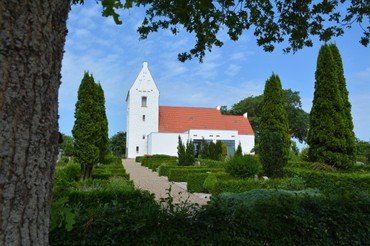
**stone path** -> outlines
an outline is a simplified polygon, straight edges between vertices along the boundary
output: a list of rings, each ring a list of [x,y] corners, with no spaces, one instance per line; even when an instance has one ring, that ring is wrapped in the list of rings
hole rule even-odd
[[[123,165],[126,171],[130,175],[130,179],[133,180],[135,187],[143,190],[147,190],[152,193],[154,193],[157,201],[160,201],[161,198],[167,198],[168,189],[172,185],[171,194],[174,199],[174,203],[179,203],[188,199],[188,202],[192,203],[196,203],[200,205],[206,204],[209,199],[204,198],[188,192],[182,187],[173,182],[168,181],[167,177],[158,176],[158,173],[151,170],[146,167],[141,166],[141,164],[134,161],[134,159],[123,159]]]

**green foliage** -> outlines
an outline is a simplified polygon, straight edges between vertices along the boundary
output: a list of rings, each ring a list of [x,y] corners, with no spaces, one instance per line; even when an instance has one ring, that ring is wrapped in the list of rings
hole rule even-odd
[[[158,156],[160,157],[154,156],[148,156],[144,158],[143,157],[141,164],[143,166],[145,166],[154,171],[158,171],[156,170],[162,165],[177,165],[177,160],[175,157],[165,156]]]
[[[178,148],[177,146],[178,152],[178,162],[180,166],[184,166],[188,165],[187,160],[186,150],[184,145],[180,136],[178,138]]]
[[[301,151],[300,155],[300,159],[301,161],[305,161],[305,162],[309,161],[309,157],[308,155],[309,149],[307,146],[305,149],[304,147]]]
[[[178,54],[178,60],[185,61],[196,57],[202,62],[207,51],[211,52],[213,47],[221,47],[224,43],[223,30],[231,40],[236,41],[248,30],[252,30],[258,45],[268,52],[272,52],[277,44],[284,42],[289,44],[282,51],[287,52],[294,52],[305,47],[313,47],[313,40],[328,41],[332,38],[343,35],[346,29],[358,22],[363,28],[363,34],[359,41],[362,45],[367,46],[370,38],[369,27],[366,21],[368,16],[368,5],[361,1],[352,1],[340,12],[343,1],[332,1],[316,2],[304,1],[294,2],[266,1],[262,3],[257,0],[243,2],[225,1],[169,1],[164,2],[159,0],[141,1],[102,0],[103,16],[111,16],[116,24],[122,24],[120,16],[122,9],[137,7],[145,7],[146,11],[141,25],[138,29],[141,38],[146,39],[150,33],[155,33],[162,29],[169,29],[173,35],[177,35],[183,29],[195,36],[195,46],[188,51]],[[81,3],[85,0],[73,0],[74,3]]]
[[[370,173],[348,173],[332,172],[317,170],[313,170],[298,168],[290,167],[285,169],[288,176],[298,176],[304,179],[305,183],[308,188],[316,188],[324,192],[329,194],[334,193],[339,194],[337,193],[359,192],[363,191],[364,192],[370,193]]]
[[[169,169],[169,173],[168,178],[169,181],[180,182],[186,182],[187,178],[188,175],[192,173],[199,173],[216,172],[223,171],[223,169],[211,168],[191,167],[187,167],[185,168],[173,168]]]
[[[235,152],[234,156],[243,156],[242,147],[241,148],[241,143],[239,142],[237,149]]]
[[[64,185],[66,185],[71,182],[76,181],[79,179],[80,175],[80,165],[74,161],[70,161],[63,165],[57,164],[55,178],[55,185],[56,187]]]
[[[246,156],[235,156],[227,161],[226,164],[225,171],[231,175],[238,178],[245,178],[252,177],[260,172],[262,168],[260,163],[254,156],[248,155],[244,155]]]
[[[226,164],[226,162],[222,161],[213,160],[207,159],[198,159],[198,162],[199,160],[201,166],[204,166],[212,168],[224,168]]]
[[[142,162],[142,160],[146,157],[142,156],[138,156],[135,158],[135,162]]]
[[[194,164],[195,162],[195,158],[194,153],[195,153],[193,141],[191,140],[187,142],[185,153],[186,157],[186,161],[182,164],[185,166],[190,166]],[[181,165],[180,163],[179,161],[179,165]]]
[[[190,192],[206,192],[205,187],[204,189],[203,184],[205,180],[208,176],[210,174],[206,173],[189,173],[186,180],[187,184],[187,190]]]
[[[108,121],[106,116],[105,101],[104,91],[103,90],[100,83],[96,84],[95,85],[95,95],[96,99],[95,102],[97,105],[97,110],[95,113],[96,122],[98,129],[98,135],[96,136],[97,142],[97,146],[99,149],[99,161],[100,163],[104,163],[106,155],[108,154],[109,150],[108,124]]]
[[[206,178],[204,181],[203,186],[204,189],[208,192],[210,192],[214,190],[216,185],[218,181],[217,177],[215,173],[210,173]]]
[[[315,76],[315,90],[312,108],[310,115],[310,128],[308,136],[309,152],[309,160],[317,162],[322,162],[343,169],[347,169],[354,165],[354,161],[351,155],[349,155],[349,146],[346,139],[350,138],[349,120],[345,115],[344,109],[349,109],[344,104],[341,91],[339,88],[341,82],[338,81],[338,66],[334,59],[330,46],[324,44],[320,50],[317,62],[317,66]]]
[[[346,87],[346,80],[344,76],[344,70],[341,56],[339,50],[335,44],[330,44],[329,47],[331,51],[336,68],[337,80],[338,87],[340,96],[342,98],[343,108],[341,108],[343,120],[345,127],[341,130],[344,132],[346,147],[345,145],[346,150],[346,154],[350,160],[351,163],[354,163],[356,159],[356,142],[355,135],[353,129],[354,127],[352,119],[351,108],[351,104],[349,100],[349,93]]]
[[[357,160],[363,160],[366,164],[366,162],[370,164],[370,142],[362,141],[358,139],[356,141],[356,146]]]
[[[78,99],[76,104],[75,117],[75,123],[72,131],[74,139],[74,153],[77,160],[81,165],[81,178],[86,179],[91,177],[93,166],[99,162],[103,164],[105,156],[108,152],[108,124],[105,112],[105,105],[104,93],[100,85],[95,83],[93,76],[85,72],[84,76],[80,85],[78,92]]]
[[[63,141],[60,145],[59,143],[59,147],[63,152],[63,156],[73,156],[74,147],[73,146],[73,138],[72,136],[68,136],[62,133]]]
[[[109,146],[111,151],[117,156],[121,157],[125,156],[126,150],[126,132],[118,132],[110,138],[110,144]]]
[[[290,145],[291,139],[290,141],[287,113],[284,104],[284,98],[280,80],[277,75],[273,74],[266,82],[260,122],[260,140],[259,149],[260,159],[264,169],[265,174],[270,177],[283,177],[283,168],[287,163]]]
[[[203,138],[202,139],[200,147],[199,157],[205,159],[209,158],[209,145],[207,141]]]
[[[306,141],[309,125],[309,114],[305,112],[302,108],[301,98],[300,97],[299,92],[288,89],[283,91],[285,102],[285,108],[287,112],[289,125],[289,131],[292,136],[302,142]],[[252,96],[244,99],[233,105],[230,111],[226,114],[241,115],[247,112],[248,114],[248,119],[251,124],[254,131],[256,135],[256,144],[258,147],[259,141],[260,123],[263,100],[264,98],[262,94],[258,96]]]

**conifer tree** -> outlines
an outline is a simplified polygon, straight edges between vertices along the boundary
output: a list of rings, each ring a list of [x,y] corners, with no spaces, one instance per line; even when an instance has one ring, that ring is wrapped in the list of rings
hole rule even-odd
[[[315,89],[313,103],[310,115],[310,127],[308,137],[309,150],[308,154],[311,161],[316,161],[326,163],[335,167],[342,168],[347,168],[353,164],[347,154],[346,133],[347,121],[343,112],[344,105],[342,97],[342,93],[339,87],[337,65],[334,59],[331,49],[328,45],[323,45],[320,50],[317,61],[317,66],[315,76]]]
[[[243,155],[242,150],[241,143],[239,142],[237,149],[235,152],[234,156],[242,156]]]
[[[287,112],[284,106],[285,100],[279,77],[277,75],[273,74],[266,82],[260,122],[260,137],[259,152],[261,161],[266,175],[270,177],[283,177],[283,167],[287,164],[289,154],[290,142]]]
[[[178,162],[180,166],[182,166],[186,165],[186,152],[185,147],[180,136],[178,138],[178,148],[177,146],[178,152]]]
[[[106,116],[105,101],[105,99],[104,92],[99,82],[99,84],[95,84],[96,88],[96,95],[97,111],[95,115],[97,119],[96,118],[96,123],[99,130],[98,136],[96,136],[97,142],[97,146],[99,149],[99,161],[100,163],[104,163],[105,158],[108,153],[109,147],[108,126],[108,121]]]
[[[187,142],[186,148],[185,153],[186,151],[186,160],[185,165],[190,166],[188,165],[193,165],[195,161],[194,150],[194,145],[192,140],[191,140]]]
[[[338,82],[338,88],[340,92],[343,103],[342,111],[345,123],[345,127],[343,130],[345,135],[346,145],[346,153],[348,156],[350,163],[354,163],[356,159],[356,140],[355,135],[353,129],[354,128],[351,111],[351,104],[349,100],[349,93],[346,87],[346,80],[344,76],[344,70],[341,56],[339,50],[335,44],[328,45],[331,50],[336,67],[336,71]]]
[[[98,162],[99,158],[99,149],[96,145],[96,137],[99,133],[99,129],[95,121],[95,115],[97,110],[97,106],[93,96],[96,94],[96,87],[92,77],[86,72],[85,72],[84,76],[78,90],[78,99],[76,104],[75,115],[75,121],[74,126],[72,131],[74,139],[74,147],[75,151],[74,153],[77,160],[81,166],[81,179],[86,179],[91,177],[92,171],[94,164]]]
[[[221,160],[222,156],[222,142],[218,140],[216,141],[215,150],[215,154],[214,159],[217,160]]]
[[[200,157],[205,159],[209,158],[209,145],[205,139],[203,137],[202,139],[200,149],[200,154],[199,152]]]

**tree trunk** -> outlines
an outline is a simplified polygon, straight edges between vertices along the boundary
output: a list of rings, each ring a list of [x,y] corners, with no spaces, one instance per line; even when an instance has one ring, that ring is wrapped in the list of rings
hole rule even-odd
[[[50,206],[52,186],[58,145],[58,91],[61,77],[60,72],[66,33],[66,21],[70,7],[69,0],[0,0],[0,7],[0,245],[47,245],[50,216]]]

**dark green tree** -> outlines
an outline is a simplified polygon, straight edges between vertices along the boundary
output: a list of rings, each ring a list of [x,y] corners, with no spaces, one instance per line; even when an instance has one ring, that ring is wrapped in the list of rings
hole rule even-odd
[[[100,83],[96,84],[95,83],[95,88],[97,108],[96,115],[95,113],[96,122],[98,129],[98,135],[96,136],[97,146],[99,149],[99,161],[100,163],[104,163],[105,158],[109,151],[109,147],[108,126],[108,121],[106,115],[105,103],[105,99],[104,92],[100,84]],[[93,79],[92,75],[91,76]]]
[[[336,67],[336,70],[338,82],[338,88],[340,92],[343,103],[343,107],[342,110],[343,116],[345,123],[345,128],[343,129],[345,137],[346,143],[346,153],[351,162],[354,163],[356,159],[356,140],[355,135],[353,129],[354,128],[351,111],[351,104],[349,100],[349,93],[346,87],[346,80],[344,76],[344,70],[341,56],[339,50],[335,44],[328,45],[331,50]]]
[[[203,138],[202,139],[200,148],[200,152],[199,155],[201,158],[208,159],[209,157],[209,145],[207,141]]]
[[[218,140],[217,139],[215,146],[215,154],[214,159],[217,160],[221,160],[222,158],[222,142]]]
[[[297,139],[301,142],[306,141],[308,132],[309,124],[309,114],[302,109],[301,98],[298,91],[293,91],[289,89],[284,90],[285,108],[287,112],[288,116],[289,128],[289,132],[291,136]],[[263,94],[258,96],[251,96],[244,99],[233,105],[230,110],[224,109],[223,114],[243,115],[246,111],[248,114],[248,119],[251,124],[256,135],[256,149],[258,149],[259,137],[259,123],[261,115],[263,99]]]
[[[187,142],[186,147],[185,153],[186,157],[186,160],[184,164],[187,166],[193,165],[195,162],[195,158],[194,153],[195,155],[194,149],[194,145],[192,140],[191,140]]]
[[[109,147],[110,145],[110,151],[112,151],[114,155],[121,157],[125,156],[126,150],[126,132],[120,132],[122,131],[118,132],[110,138],[110,142]]]
[[[290,139],[288,121],[287,113],[284,106],[285,102],[280,80],[277,75],[273,74],[266,82],[264,93],[261,116],[260,123],[260,137],[259,152],[261,161],[265,174],[270,177],[283,177],[283,169],[288,160],[290,144]]]
[[[74,139],[74,153],[77,160],[81,166],[81,179],[86,179],[91,177],[93,167],[99,160],[99,149],[96,144],[96,140],[99,133],[100,129],[95,120],[96,118],[95,114],[98,111],[95,99],[96,91],[96,86],[92,76],[90,76],[86,71],[78,90],[78,98],[75,111],[75,123],[72,131]]]
[[[185,166],[187,161],[186,150],[181,138],[181,136],[179,136],[178,139],[178,148],[177,146],[178,154],[178,162],[180,166]]]
[[[59,148],[63,151],[63,155],[66,156],[72,156],[74,155],[73,152],[74,149],[73,142],[74,141],[72,136],[67,136],[69,135],[62,134],[63,140],[63,142],[59,144]]]
[[[243,156],[242,147],[241,148],[241,143],[239,142],[238,146],[235,152],[234,156]]]
[[[347,153],[347,148],[346,137],[349,135],[346,133],[347,121],[343,112],[344,107],[341,90],[339,88],[337,64],[334,60],[333,54],[329,45],[323,45],[320,50],[317,61],[317,66],[315,76],[315,89],[313,103],[310,115],[310,127],[308,136],[309,152],[309,159],[312,161],[322,162],[336,167],[345,169],[351,166],[353,162],[349,157]]]

